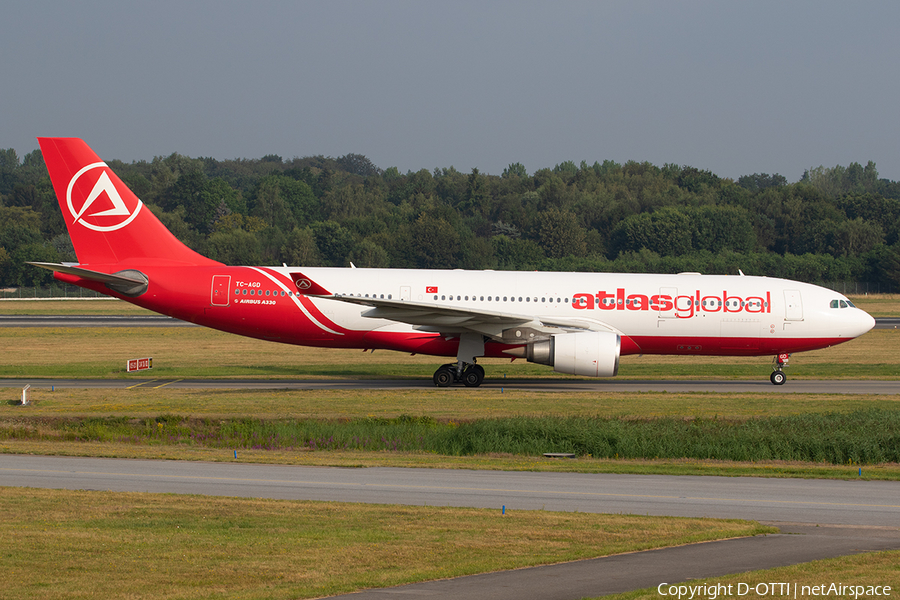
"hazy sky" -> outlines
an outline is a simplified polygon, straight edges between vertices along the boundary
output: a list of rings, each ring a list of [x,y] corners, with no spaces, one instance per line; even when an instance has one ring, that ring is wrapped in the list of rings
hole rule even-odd
[[[272,153],[284,156],[364,154],[380,167],[397,166],[401,172],[448,167],[498,174],[510,163],[521,162],[529,172],[565,161],[633,160],[691,165],[728,178],[758,172],[779,173],[796,182],[807,168],[875,160],[881,177],[900,179],[900,2],[752,1],[641,2],[411,1],[77,1],[6,0],[0,12],[0,148],[14,148],[21,156],[37,148],[36,136],[83,137],[103,159],[140,160],[177,152],[193,157],[256,158]]]

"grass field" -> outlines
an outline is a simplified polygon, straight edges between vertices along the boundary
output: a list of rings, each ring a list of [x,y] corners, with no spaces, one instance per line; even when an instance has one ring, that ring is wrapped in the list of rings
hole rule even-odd
[[[429,507],[391,506],[170,495],[4,488],[0,498],[0,537],[3,541],[4,583],[0,598],[42,600],[48,598],[310,598],[367,588],[550,563],[672,545],[776,531],[747,521],[518,511]]]

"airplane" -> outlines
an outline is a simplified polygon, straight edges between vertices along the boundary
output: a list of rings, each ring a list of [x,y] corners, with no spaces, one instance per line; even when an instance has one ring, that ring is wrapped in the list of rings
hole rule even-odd
[[[826,288],[784,279],[741,275],[580,273],[353,268],[266,266],[228,266],[198,254],[179,241],[80,138],[37,138],[77,256],[78,263],[29,263],[53,271],[56,279],[112,296],[164,315],[238,335],[296,345],[370,350],[381,349],[456,358],[434,371],[433,385],[479,387],[486,373],[476,359],[486,357],[522,358],[566,374],[593,377],[615,377],[623,355],[734,356],[774,356],[771,383],[781,386],[786,380],[784,369],[790,354],[832,346],[858,337],[874,328],[874,319],[842,295]]]

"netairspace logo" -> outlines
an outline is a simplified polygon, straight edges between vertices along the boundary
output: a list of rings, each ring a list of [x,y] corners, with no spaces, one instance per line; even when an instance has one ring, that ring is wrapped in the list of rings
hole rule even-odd
[[[661,583],[656,590],[660,596],[675,598],[679,600],[705,599],[712,600],[722,597],[740,597],[752,594],[756,597],[799,598],[831,597],[842,598],[861,598],[890,597],[892,590],[891,586],[851,585],[840,583],[828,583],[817,585],[804,585],[786,582],[752,584],[744,583],[731,584],[673,585]]]

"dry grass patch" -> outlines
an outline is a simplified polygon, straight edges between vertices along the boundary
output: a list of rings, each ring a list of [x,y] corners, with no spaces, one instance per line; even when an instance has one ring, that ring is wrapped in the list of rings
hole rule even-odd
[[[747,521],[512,511],[501,517],[500,510],[388,506],[145,494],[4,488],[0,500],[0,536],[4,541],[5,597],[21,599],[66,598],[251,598],[309,598],[367,588],[569,560],[698,541],[776,531]]]
[[[900,295],[896,294],[872,294],[866,295],[849,296],[855,305],[866,311],[874,317],[900,317]]]

